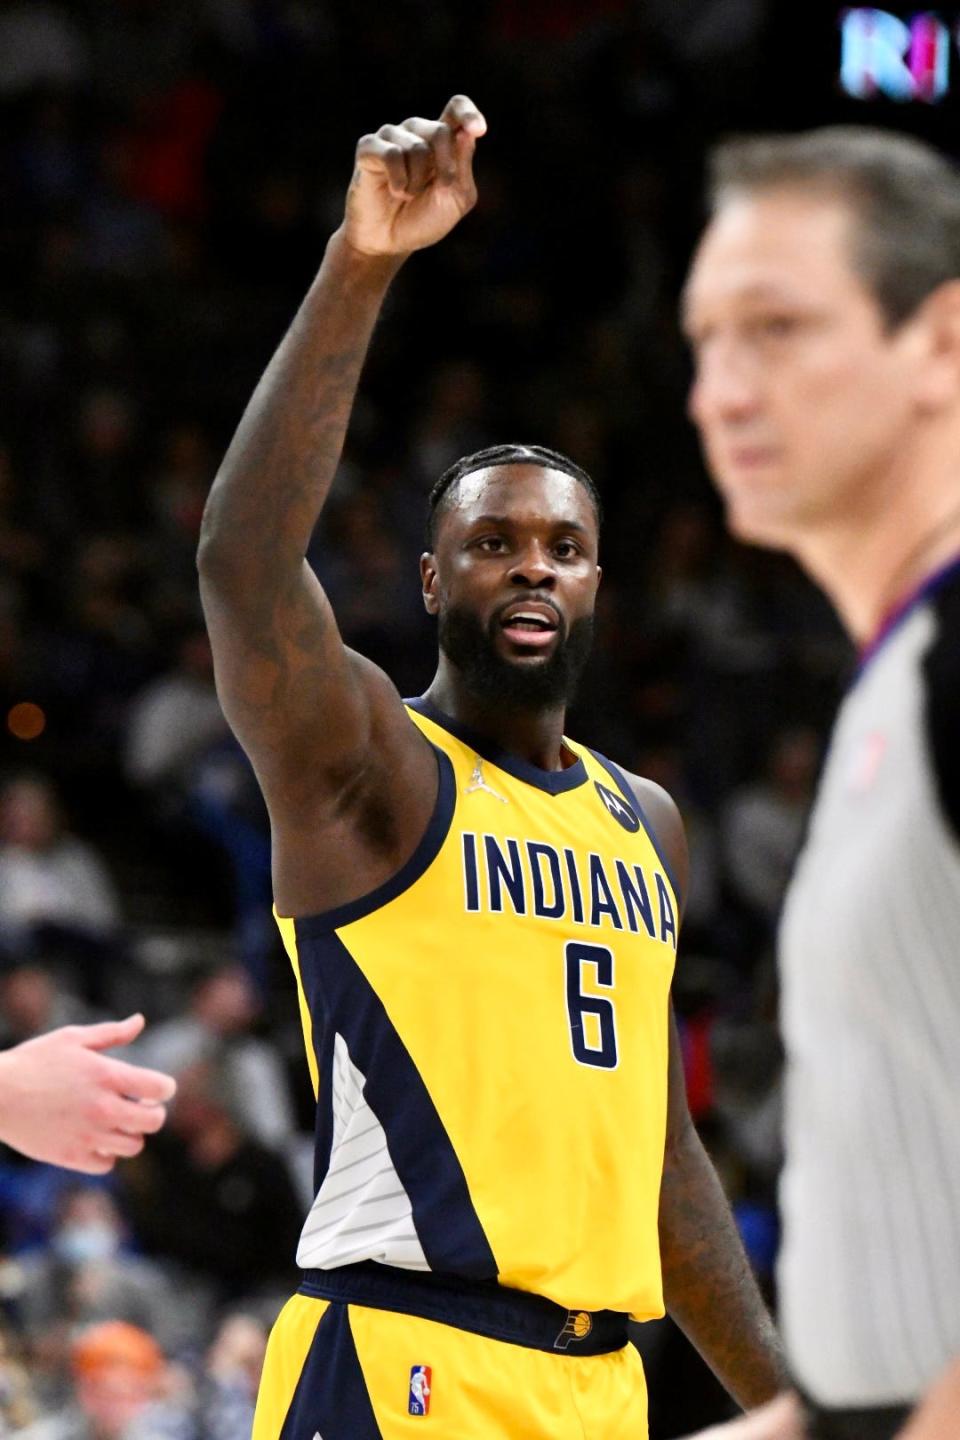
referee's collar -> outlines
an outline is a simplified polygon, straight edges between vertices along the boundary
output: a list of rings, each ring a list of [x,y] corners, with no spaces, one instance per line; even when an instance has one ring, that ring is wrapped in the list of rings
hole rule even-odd
[[[880,649],[914,609],[928,599],[960,571],[960,555],[955,555],[923,580],[918,586],[897,602],[882,619],[873,638],[860,650],[854,680],[859,678]]]

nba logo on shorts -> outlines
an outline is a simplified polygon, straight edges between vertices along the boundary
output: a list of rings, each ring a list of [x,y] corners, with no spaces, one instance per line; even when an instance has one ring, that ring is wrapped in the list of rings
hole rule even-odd
[[[408,1411],[410,1415],[421,1416],[429,1415],[432,1370],[429,1366],[418,1365],[411,1368],[410,1378]]]

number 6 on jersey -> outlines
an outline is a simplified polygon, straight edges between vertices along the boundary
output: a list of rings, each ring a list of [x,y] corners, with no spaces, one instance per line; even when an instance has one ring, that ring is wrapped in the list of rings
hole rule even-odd
[[[586,967],[595,972],[590,978],[595,986],[612,989],[614,984],[614,953],[606,947],[571,941],[565,947],[567,1008],[573,1055],[579,1063],[597,1068],[612,1069],[618,1065],[618,1053],[614,1004],[611,999],[583,991]],[[591,1024],[586,1017],[596,1017]]]

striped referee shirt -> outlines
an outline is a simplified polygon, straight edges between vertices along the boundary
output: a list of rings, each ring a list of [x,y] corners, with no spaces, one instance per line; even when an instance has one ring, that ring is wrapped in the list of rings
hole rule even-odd
[[[933,576],[899,614],[864,661],[838,715],[805,844],[785,904],[780,936],[784,1033],[787,1050],[786,1165],[782,1186],[784,1237],[779,1278],[781,1317],[792,1368],[800,1384],[823,1406],[854,1407],[912,1402],[960,1348],[960,560]]]

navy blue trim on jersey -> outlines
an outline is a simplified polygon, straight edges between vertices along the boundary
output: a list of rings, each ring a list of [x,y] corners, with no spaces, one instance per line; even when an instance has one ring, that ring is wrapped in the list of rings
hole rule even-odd
[[[351,1060],[366,1078],[363,1095],[385,1131],[392,1163],[411,1202],[413,1221],[429,1267],[456,1274],[494,1279],[498,1272],[496,1261],[473,1205],[461,1164],[426,1086],[407,1049],[388,1016],[385,1006],[338,935],[311,928],[310,922],[295,921],[301,978],[315,1029],[321,1023],[326,1031],[317,1049],[325,1056],[332,1052],[334,1032],[344,1037]],[[329,1089],[330,1068],[321,1071],[321,1088]],[[325,1131],[325,1167],[329,1164],[330,1140]],[[318,1191],[324,1175],[318,1172],[315,1185]],[[333,1123],[328,1113],[323,1125]]]
[[[960,572],[960,555],[955,557],[933,572],[913,591],[901,601],[895,607],[883,620],[874,638],[862,648],[849,688],[853,687],[880,650],[911,613],[922,603],[936,595],[939,590]]]
[[[299,1294],[416,1316],[498,1340],[548,1352],[580,1356],[606,1354],[623,1348],[628,1343],[627,1314],[613,1311],[572,1311],[544,1297],[482,1280],[467,1281],[458,1276],[404,1270],[370,1261],[326,1270],[305,1270]]]
[[[583,760],[578,756],[575,763],[567,768],[555,771],[545,770],[509,752],[479,732],[447,715],[425,696],[403,701],[409,708],[426,717],[473,749],[479,756],[520,780],[552,795],[565,793],[585,783],[588,777]]]
[[[356,1349],[346,1306],[331,1304],[321,1317],[280,1433],[279,1440],[315,1440],[318,1435],[325,1440],[383,1440],[369,1395]]]
[[[604,768],[613,779],[624,798],[637,812],[656,854],[676,896],[678,907],[682,912],[684,899],[673,869],[659,841],[655,830],[644,810],[633,788],[617,765],[602,754],[591,749],[590,753]]]
[[[335,1031],[326,1013],[322,987],[313,982],[308,986],[303,964],[298,955],[302,983],[311,1017],[311,1032],[319,1082],[315,1114],[313,1180],[315,1195],[329,1167],[334,1130],[333,1107],[333,1086],[328,1082],[333,1070],[334,1040]]]
[[[434,809],[424,833],[413,854],[395,875],[371,892],[355,900],[321,913],[293,919],[298,931],[307,934],[324,934],[349,924],[385,906],[413,885],[426,871],[438,855],[449,832],[456,803],[456,786],[452,763],[447,755],[437,746],[431,745],[438,764],[438,791]]]

